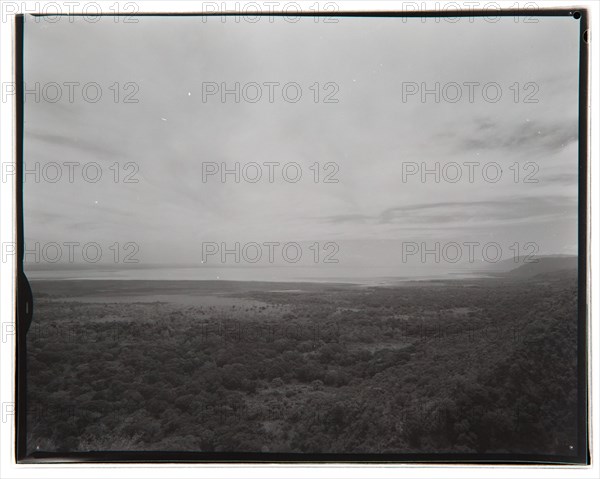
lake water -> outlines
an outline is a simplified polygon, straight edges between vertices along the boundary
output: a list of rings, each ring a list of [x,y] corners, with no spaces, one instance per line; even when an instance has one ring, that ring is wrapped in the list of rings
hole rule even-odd
[[[469,279],[482,278],[488,276],[478,272],[457,271],[452,273],[431,271],[426,274],[417,274],[407,271],[397,275],[390,274],[389,269],[375,269],[368,271],[362,271],[360,276],[343,271],[321,270],[317,268],[211,268],[182,267],[178,268],[168,267],[121,268],[111,267],[92,269],[75,267],[38,270],[29,270],[25,267],[25,271],[28,278],[34,280],[173,280],[198,280],[294,282],[350,283],[370,285],[384,285],[403,281]]]

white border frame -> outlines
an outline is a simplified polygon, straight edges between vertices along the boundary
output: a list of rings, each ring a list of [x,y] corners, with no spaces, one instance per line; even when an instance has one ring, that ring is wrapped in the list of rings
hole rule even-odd
[[[593,31],[589,48],[590,62],[589,93],[593,107],[589,112],[591,135],[588,147],[589,196],[588,211],[590,220],[588,250],[591,275],[588,279],[588,292],[591,304],[589,315],[591,412],[592,444],[592,466],[485,466],[361,465],[341,464],[319,465],[212,465],[188,464],[110,465],[88,464],[56,465],[23,465],[15,463],[14,420],[10,412],[14,404],[15,370],[14,300],[15,292],[15,259],[5,253],[16,240],[15,183],[2,183],[0,187],[0,244],[3,250],[0,265],[0,319],[3,340],[0,344],[0,400],[2,411],[0,426],[0,479],[47,478],[67,479],[116,477],[139,478],[194,478],[201,474],[219,478],[239,477],[278,478],[284,475],[289,479],[302,477],[361,478],[366,475],[376,478],[401,477],[409,479],[414,478],[446,477],[479,478],[483,475],[491,479],[537,477],[546,479],[581,478],[600,478],[600,459],[598,450],[599,408],[598,382],[600,339],[598,333],[598,289],[592,289],[598,280],[600,248],[597,212],[600,207],[600,165],[598,161],[600,112],[599,49],[593,42],[596,38]],[[586,0],[577,2],[540,0],[534,2],[510,0],[488,1],[457,1],[335,0],[330,2],[319,0],[280,1],[275,7],[270,1],[215,1],[211,2],[181,1],[110,0],[106,1],[19,1],[0,1],[0,82],[2,86],[2,100],[0,104],[0,159],[3,166],[15,162],[15,96],[5,95],[7,85],[13,84],[14,54],[14,13],[55,12],[58,5],[64,13],[88,13],[96,11],[89,4],[99,5],[104,13],[129,12],[125,4],[134,4],[139,12],[203,12],[217,5],[229,12],[258,3],[263,11],[284,11],[289,4],[300,5],[304,11],[314,12],[318,4],[334,3],[342,11],[408,11],[418,6],[420,10],[463,10],[489,8],[492,13],[497,4],[503,9],[525,8],[532,5],[541,8],[569,8],[586,7],[589,11],[590,33],[600,25],[600,1]]]

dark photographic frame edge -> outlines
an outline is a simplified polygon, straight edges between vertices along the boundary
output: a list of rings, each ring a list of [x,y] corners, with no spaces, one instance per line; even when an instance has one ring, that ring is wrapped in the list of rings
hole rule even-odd
[[[224,453],[156,451],[118,451],[59,453],[38,452],[26,455],[27,424],[26,417],[26,372],[26,335],[33,316],[33,294],[24,270],[23,167],[24,123],[24,93],[23,50],[25,18],[23,14],[15,15],[15,52],[14,79],[16,87],[16,183],[17,251],[15,285],[16,322],[15,421],[16,440],[15,461],[22,464],[115,463],[132,463],[259,464],[315,464],[348,463],[361,464],[496,465],[590,465],[589,437],[588,330],[589,323],[588,292],[588,202],[589,64],[589,46],[587,40],[589,21],[588,9],[557,8],[527,11],[519,10],[504,10],[494,13],[500,16],[571,16],[580,21],[579,59],[578,186],[578,322],[577,342],[578,370],[578,456],[565,456],[517,454],[433,454],[429,453],[407,454],[333,454],[269,453]],[[371,17],[443,17],[490,16],[488,11],[475,11],[445,13],[428,11],[402,12],[361,11],[328,13],[299,13],[298,16]],[[136,14],[140,16],[206,16],[199,13],[146,13]],[[213,13],[212,15],[243,16],[239,13]],[[285,13],[258,13],[257,15],[285,16]]]

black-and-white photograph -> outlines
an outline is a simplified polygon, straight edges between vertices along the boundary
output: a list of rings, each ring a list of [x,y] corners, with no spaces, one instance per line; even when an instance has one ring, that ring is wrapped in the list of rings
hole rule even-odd
[[[582,294],[581,179],[581,85],[582,14],[439,16],[366,15],[150,15],[25,17],[23,23],[23,267],[32,291],[32,314],[26,337],[24,458],[67,456],[74,453],[180,452],[265,458],[289,455],[450,457],[545,458],[579,464],[587,458],[585,340]]]

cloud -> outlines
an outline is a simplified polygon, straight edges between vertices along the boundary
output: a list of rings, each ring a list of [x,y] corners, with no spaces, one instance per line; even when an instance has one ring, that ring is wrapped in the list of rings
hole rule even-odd
[[[374,218],[368,215],[356,214],[347,214],[345,215],[336,215],[320,218],[324,222],[335,224],[346,223],[364,223]]]
[[[540,180],[546,183],[561,185],[567,185],[571,186],[573,185],[577,185],[579,177],[577,173],[567,172],[569,173],[561,173],[544,175]]]
[[[458,144],[458,151],[477,151],[501,149],[514,151],[525,150],[541,150],[546,152],[560,149],[578,140],[577,120],[549,122],[524,120],[518,124],[487,120],[484,120],[480,123],[472,125],[473,134],[463,138]]]
[[[115,146],[111,146],[106,143],[100,143],[94,142],[74,136],[69,136],[51,133],[45,133],[37,131],[27,131],[26,141],[38,141],[44,143],[53,145],[61,148],[72,149],[78,151],[77,155],[83,153],[87,154],[92,153],[111,158],[119,157],[123,155],[123,151]]]
[[[321,220],[332,224],[349,223],[363,224],[367,223],[378,224],[389,224],[428,225],[434,227],[442,228],[444,224],[457,223],[478,225],[501,222],[541,221],[553,220],[558,218],[571,217],[576,214],[577,199],[572,197],[560,196],[505,198],[496,200],[428,203],[406,205],[388,208],[375,215],[337,215],[320,218]]]

